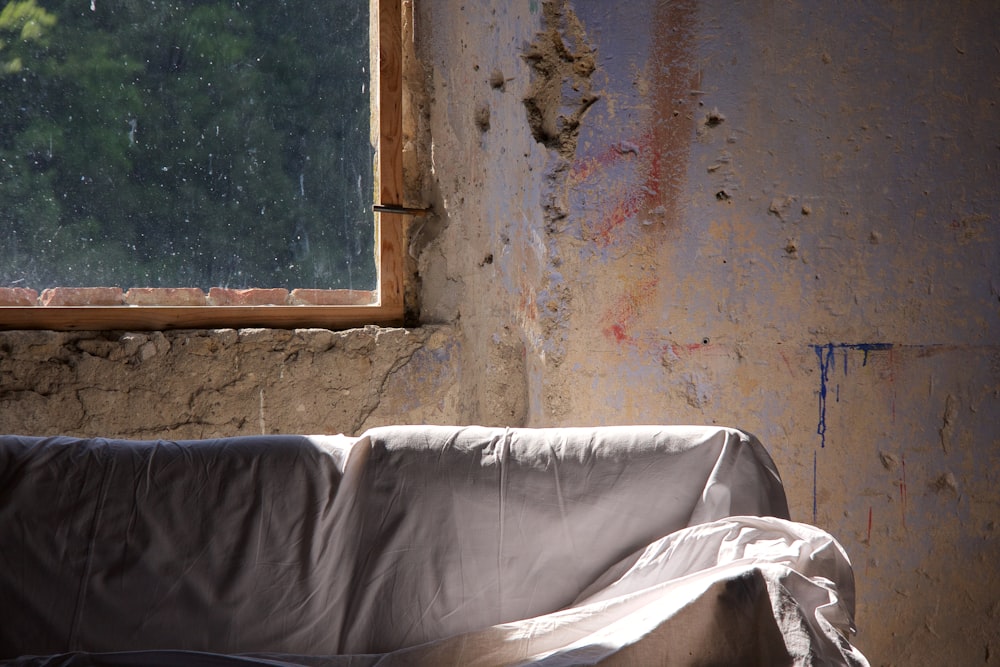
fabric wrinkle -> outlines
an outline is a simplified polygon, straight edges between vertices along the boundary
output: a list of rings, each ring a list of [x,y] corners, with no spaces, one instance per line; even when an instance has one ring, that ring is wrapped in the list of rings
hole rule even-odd
[[[72,623],[67,640],[67,646],[71,648],[78,648],[78,634],[84,615],[84,610],[87,600],[90,576],[94,561],[94,553],[97,542],[96,536],[101,522],[101,517],[109,490],[115,464],[115,460],[107,455],[108,443],[100,442],[91,456],[98,461],[105,459],[100,467],[102,475],[99,490],[91,524],[88,534],[86,559],[79,584]]]
[[[33,440],[0,437],[0,459],[23,471],[13,481],[3,466],[0,515],[24,521],[25,531],[0,531],[0,659],[31,654],[67,667],[102,661],[114,649],[118,664],[364,666],[649,664],[650,655],[673,664],[690,664],[692,654],[708,664],[867,664],[846,638],[853,631],[854,579],[848,555],[830,534],[779,516],[788,508],[774,465],[755,439],[737,430],[713,427],[606,427],[555,429],[422,426],[372,428],[359,438],[338,440],[333,436],[260,436],[202,441],[156,442],[61,439],[39,447]],[[56,532],[29,536],[30,521],[49,522],[63,519]],[[9,595],[19,607],[41,609],[31,617],[9,612]],[[59,617],[59,605],[72,600],[74,607]],[[46,588],[37,571],[58,581]],[[30,653],[19,638],[32,632]],[[62,479],[81,480],[68,489]]]

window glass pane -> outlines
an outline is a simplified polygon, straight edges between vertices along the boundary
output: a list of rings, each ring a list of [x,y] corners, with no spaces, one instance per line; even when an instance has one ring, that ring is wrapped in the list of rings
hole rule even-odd
[[[370,145],[368,3],[356,0],[16,0],[4,4],[0,23],[0,285],[40,289],[56,286],[197,287],[375,288],[372,150]]]

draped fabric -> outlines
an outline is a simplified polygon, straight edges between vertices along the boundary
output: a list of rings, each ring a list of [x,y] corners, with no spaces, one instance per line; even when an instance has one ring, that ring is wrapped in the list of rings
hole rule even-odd
[[[777,468],[752,435],[729,428],[656,426],[546,429],[401,426],[373,429],[360,436],[268,436],[173,442],[3,436],[0,444],[0,659],[24,665],[140,664],[147,665],[501,665],[868,664],[846,639],[853,628],[853,574],[845,552],[830,534],[790,520]]]

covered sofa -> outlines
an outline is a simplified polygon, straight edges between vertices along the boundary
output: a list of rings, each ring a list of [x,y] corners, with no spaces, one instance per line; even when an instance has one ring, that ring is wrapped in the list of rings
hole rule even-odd
[[[867,665],[864,657],[848,642],[853,612],[853,575],[847,555],[833,537],[814,527],[790,521],[778,471],[755,437],[732,428],[655,426],[561,429],[403,426],[372,429],[359,436],[261,436],[178,442],[0,436],[0,662],[28,665],[321,665],[353,667],[411,665]]]

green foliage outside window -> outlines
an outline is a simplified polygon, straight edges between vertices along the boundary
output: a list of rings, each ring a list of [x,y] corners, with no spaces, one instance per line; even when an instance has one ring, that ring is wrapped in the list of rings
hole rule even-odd
[[[0,20],[0,286],[243,287],[374,288],[372,200],[372,150],[369,139],[368,7],[357,0],[16,0],[5,4]]]

